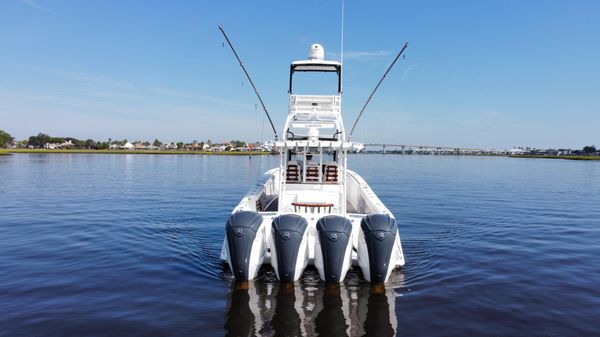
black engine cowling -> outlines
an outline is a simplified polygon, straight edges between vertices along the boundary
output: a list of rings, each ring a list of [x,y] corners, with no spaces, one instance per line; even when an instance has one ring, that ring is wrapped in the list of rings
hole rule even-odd
[[[235,277],[236,281],[247,281],[249,276],[249,262],[253,244],[260,226],[263,222],[263,218],[259,213],[250,211],[240,211],[233,214],[228,218],[226,226],[226,232],[232,271]]]
[[[381,283],[385,282],[390,263],[390,259],[398,231],[395,219],[385,214],[372,214],[364,217],[361,222],[361,228],[364,234],[365,239],[368,251],[369,261],[370,283]]]
[[[297,257],[298,257],[298,251],[308,224],[304,218],[298,215],[292,214],[284,214],[273,219],[272,228],[274,238],[274,242],[277,258],[277,265],[279,280],[285,282],[290,282],[294,281]]]
[[[318,220],[316,227],[318,232],[323,262],[325,282],[330,283],[339,283],[343,272],[343,266],[346,250],[352,234],[352,225],[349,220],[341,216],[332,215],[323,217]]]

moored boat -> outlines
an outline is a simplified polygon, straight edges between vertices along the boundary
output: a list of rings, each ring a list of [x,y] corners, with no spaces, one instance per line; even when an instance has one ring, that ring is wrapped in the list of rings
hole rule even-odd
[[[299,280],[306,265],[314,265],[323,281],[330,283],[342,282],[351,266],[358,266],[366,280],[375,283],[386,283],[393,269],[404,266],[404,258],[397,224],[394,216],[359,175],[347,168],[347,154],[362,150],[362,144],[350,141],[344,128],[341,111],[342,89],[342,63],[325,60],[323,46],[314,43],[309,49],[309,59],[292,62],[290,68],[289,108],[282,139],[273,142],[273,149],[279,153],[280,162],[279,167],[267,171],[234,209],[226,224],[226,234],[220,258],[227,263],[237,282],[255,278],[262,264],[271,264],[279,281],[290,282]],[[328,95],[295,94],[294,75],[302,72],[333,74],[337,76],[336,93]]]

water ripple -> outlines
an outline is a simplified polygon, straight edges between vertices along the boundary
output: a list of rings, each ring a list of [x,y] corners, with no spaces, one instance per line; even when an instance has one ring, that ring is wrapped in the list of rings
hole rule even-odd
[[[466,157],[356,155],[349,158],[350,166],[364,177],[397,218],[407,265],[394,272],[385,288],[373,288],[363,280],[360,270],[354,267],[340,287],[327,287],[319,281],[316,269],[308,268],[296,286],[280,286],[271,267],[262,268],[259,279],[240,289],[219,259],[225,218],[262,172],[278,164],[278,157],[139,156],[121,155],[50,155],[30,154],[0,157],[0,317],[1,335],[51,336],[56,335],[274,335],[290,333],[306,336],[334,334],[339,335],[544,335],[577,336],[598,334],[596,319],[600,316],[600,207],[600,171],[597,163]]]

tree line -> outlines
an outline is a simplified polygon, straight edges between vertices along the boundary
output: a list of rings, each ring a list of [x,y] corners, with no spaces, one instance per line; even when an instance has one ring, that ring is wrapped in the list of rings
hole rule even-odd
[[[593,145],[589,146],[587,146],[583,147],[582,152],[585,154],[589,154],[591,155],[596,154],[597,150],[595,146]]]
[[[106,141],[98,141],[91,139],[82,140],[72,137],[54,137],[41,132],[24,140],[16,142],[14,138],[7,132],[0,130],[0,148],[5,148],[13,146],[20,148],[45,148],[49,144],[56,144],[61,145],[67,143],[71,143],[70,148],[76,149],[103,150],[108,149],[112,146],[122,146],[129,142],[127,139],[121,140],[113,140],[110,138]],[[195,139],[192,143],[178,142],[164,143],[156,138],[153,142],[145,141],[139,141],[133,142],[148,147],[152,146],[157,148],[182,149],[203,149],[205,144],[212,146],[213,144],[211,140],[203,141],[199,142]],[[238,147],[244,147],[248,143],[238,140],[232,140],[226,150]],[[257,141],[255,144],[259,144]]]
[[[80,149],[108,149],[110,146],[110,142],[104,141],[96,141],[92,139],[81,140],[71,137],[52,137],[43,133],[39,133],[35,136],[30,136],[27,141],[22,141],[20,145],[25,147],[42,148],[46,147],[46,144],[64,144],[66,141],[72,144],[73,148]]]
[[[14,138],[8,133],[2,130],[0,130],[0,148],[8,147],[14,142]]]
[[[29,147],[36,148],[45,148],[47,144],[63,144],[69,141],[74,149],[90,149],[98,150],[109,149],[111,145],[123,146],[128,142],[127,139],[121,140],[113,140],[110,138],[106,141],[96,141],[92,139],[81,140],[71,137],[52,137],[48,134],[40,133],[34,136],[30,136],[28,139],[16,142],[14,138],[7,132],[0,130],[0,148],[6,148],[15,145],[20,148],[25,148]],[[171,149],[203,149],[205,144],[212,146],[213,144],[211,140],[199,142],[195,140],[190,143],[178,142],[164,143],[157,139],[152,142],[146,141],[133,142],[140,143],[145,146],[153,146],[159,148],[163,148],[167,146]],[[594,145],[588,145],[579,150],[574,150],[572,154],[579,155],[596,155],[600,154]],[[231,140],[225,150],[246,146],[248,143],[238,140]],[[260,145],[257,141],[255,144]]]

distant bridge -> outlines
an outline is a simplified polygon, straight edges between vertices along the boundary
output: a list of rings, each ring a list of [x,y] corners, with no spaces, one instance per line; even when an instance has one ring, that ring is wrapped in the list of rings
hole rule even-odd
[[[383,144],[372,143],[368,144],[364,144],[365,148],[365,152],[369,152],[371,148],[381,149],[381,153],[385,153],[391,149],[392,153],[409,154],[445,154],[468,155],[504,155],[509,153],[505,150],[473,148],[465,148],[445,146],[420,145],[410,144]]]

